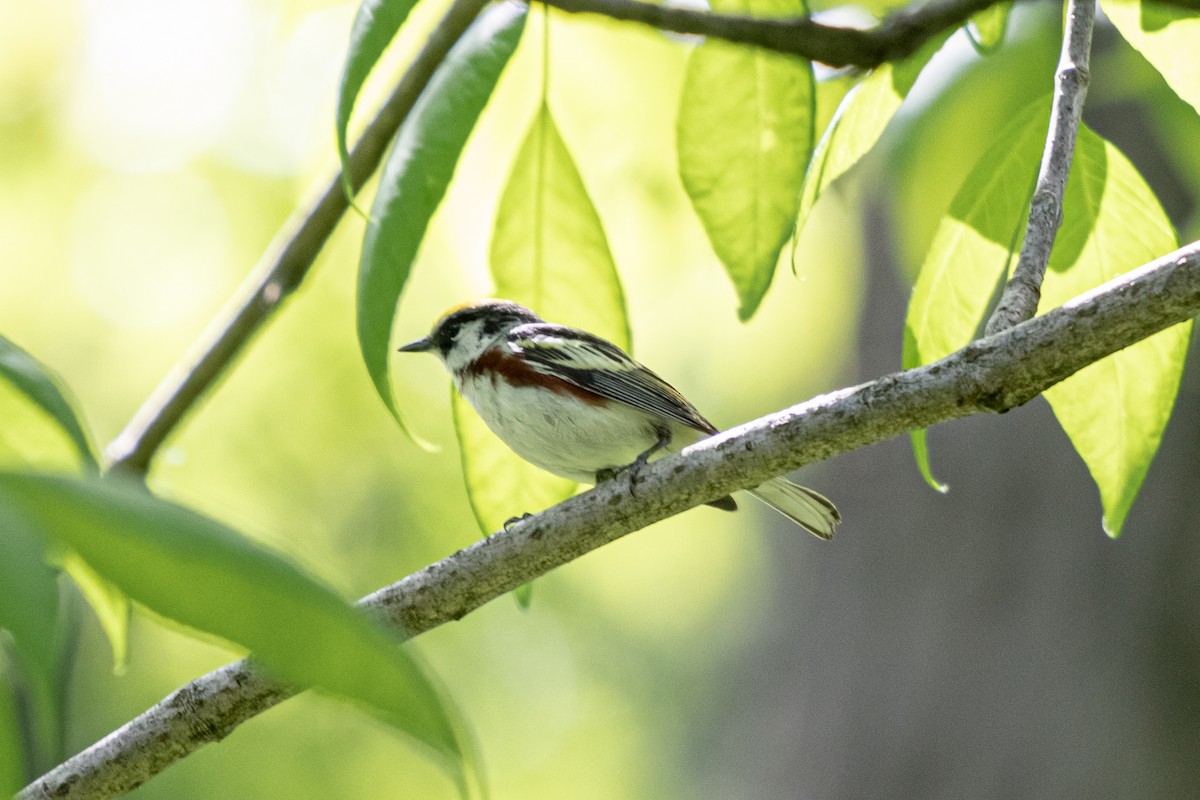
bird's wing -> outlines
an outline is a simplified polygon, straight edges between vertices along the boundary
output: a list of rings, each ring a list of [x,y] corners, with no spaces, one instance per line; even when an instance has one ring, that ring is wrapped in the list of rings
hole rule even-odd
[[[660,377],[633,359],[611,342],[579,330],[547,323],[533,323],[516,327],[508,335],[508,345],[519,351],[533,367],[607,399],[624,403],[647,412],[669,418],[707,434],[717,433],[717,429],[700,414],[698,410],[675,389]]]

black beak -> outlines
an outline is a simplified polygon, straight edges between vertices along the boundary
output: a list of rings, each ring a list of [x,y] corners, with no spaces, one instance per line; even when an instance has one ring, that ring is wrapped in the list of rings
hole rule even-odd
[[[399,352],[424,352],[432,349],[434,345],[429,336],[406,344],[398,349]]]

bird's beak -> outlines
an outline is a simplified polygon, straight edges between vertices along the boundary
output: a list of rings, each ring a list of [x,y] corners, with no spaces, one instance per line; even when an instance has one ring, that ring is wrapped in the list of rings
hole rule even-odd
[[[429,350],[434,346],[429,336],[406,344],[398,349],[399,352],[424,352]]]

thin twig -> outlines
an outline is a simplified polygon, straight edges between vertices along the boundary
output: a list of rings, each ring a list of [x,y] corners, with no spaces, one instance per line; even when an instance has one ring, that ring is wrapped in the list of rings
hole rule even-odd
[[[656,521],[794,469],[916,429],[986,411],[1003,411],[1025,402],[1095,361],[1200,313],[1200,242],[1196,242],[1116,279],[1044,315],[975,342],[938,362],[825,395],[702,441],[639,471],[635,493],[627,478],[617,478],[476,543],[360,601],[398,630],[413,636],[459,618],[487,602],[575,558]],[[179,689],[131,722],[50,772],[18,794],[17,799],[104,798],[130,790],[203,745],[221,739],[241,723],[292,694],[240,661],[212,672]]]
[[[107,450],[114,470],[140,475],[145,473],[159,448],[279,306],[299,286],[349,206],[341,173],[334,175],[313,205],[296,214],[277,238],[273,250],[247,278],[228,307],[203,332],[188,354],[176,364]],[[486,4],[487,0],[455,0],[387,100],[362,134],[349,156],[346,176],[356,192],[376,170],[392,139],[446,54]]]
[[[685,34],[700,35],[801,57],[836,67],[851,66],[871,68],[907,57],[936,35],[964,24],[972,15],[1002,0],[934,0],[914,9],[905,8],[890,15],[874,29],[866,30],[819,24],[808,17],[768,18],[722,14],[637,0],[541,0],[546,4],[571,13],[594,13],[621,20],[639,22],[659,29]]]
[[[1055,239],[1063,218],[1063,201],[1089,81],[1089,61],[1097,0],[1068,0],[1063,42],[1047,138],[1030,208],[1023,243],[1016,268],[986,326],[986,333],[993,334],[1032,317],[1036,312],[1040,297],[1040,290]]]

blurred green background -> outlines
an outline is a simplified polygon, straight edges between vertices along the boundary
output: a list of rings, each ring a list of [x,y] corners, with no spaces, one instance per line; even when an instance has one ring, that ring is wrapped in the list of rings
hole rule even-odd
[[[848,521],[830,545],[812,539],[748,500],[737,516],[696,509],[594,553],[538,581],[530,611],[504,598],[416,643],[475,727],[495,798],[976,797],[1061,794],[1171,796],[1200,792],[1195,732],[1200,729],[1200,547],[1194,542],[1200,381],[1190,370],[1162,452],[1119,542],[1102,536],[1095,490],[1042,401],[1001,417],[972,419],[931,433],[934,471],[953,486],[945,498],[924,488],[903,440],[847,455],[799,476],[837,501]],[[0,330],[65,377],[101,444],[112,439],[231,294],[299,203],[331,174],[334,92],[355,6],[296,0],[60,0],[49,5],[0,0]],[[876,153],[823,201],[753,321],[737,323],[735,298],[675,176],[674,118],[688,42],[624,24],[553,15],[551,104],[607,229],[627,295],[636,355],[677,385],[716,423],[727,426],[897,368],[907,290],[942,210],[1003,119],[1051,86],[1057,51],[1057,9],[1035,4],[1016,13],[1006,48],[982,60],[960,34],[938,55]],[[363,220],[349,215],[304,286],[162,452],[150,479],[155,491],[224,521],[294,558],[353,599],[478,539],[460,476],[444,374],[432,359],[396,363],[396,396],[416,431],[442,448],[428,454],[401,435],[371,388],[354,342],[354,280]],[[310,693],[282,705],[154,778],[133,797],[453,797],[451,783],[393,732],[350,707]],[[485,256],[498,192],[539,94],[538,14],[460,166],[457,180],[426,241],[396,327],[400,341],[422,335],[445,306],[489,293]],[[1197,237],[1200,121],[1104,23],[1100,23],[1086,121],[1121,147],[1156,189],[1185,242]],[[72,687],[67,750],[80,750],[189,680],[240,655],[136,611],[127,673],[114,677],[105,639],[86,612]],[[420,7],[367,96],[377,101],[443,6]],[[820,117],[828,119],[848,84],[844,77],[822,74]]]

